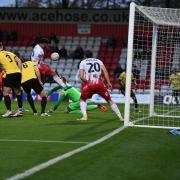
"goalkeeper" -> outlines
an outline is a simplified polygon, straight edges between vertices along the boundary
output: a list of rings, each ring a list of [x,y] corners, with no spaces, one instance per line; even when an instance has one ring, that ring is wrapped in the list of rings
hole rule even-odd
[[[48,92],[48,96],[52,94],[54,92],[58,90],[60,90],[60,96],[58,102],[48,111],[51,113],[57,110],[57,109],[64,100],[66,98],[67,98],[72,101],[67,107],[64,111],[64,112],[69,113],[81,113],[80,108],[80,98],[81,94],[77,89],[73,87],[65,91],[60,87],[62,86],[58,86],[52,89]],[[89,105],[87,106],[87,110],[90,111],[98,108],[104,111],[108,110],[107,109],[107,107],[99,104],[97,105]],[[69,85],[66,80],[65,77],[61,77],[62,81],[67,85]]]
[[[120,72],[119,79],[120,89],[121,93],[125,96],[125,92],[126,80],[126,73],[124,70],[121,74]],[[130,98],[131,97],[133,99],[135,107],[136,112],[140,112],[139,105],[135,94],[131,88]],[[135,78],[133,74],[132,75],[132,81],[135,81]]]

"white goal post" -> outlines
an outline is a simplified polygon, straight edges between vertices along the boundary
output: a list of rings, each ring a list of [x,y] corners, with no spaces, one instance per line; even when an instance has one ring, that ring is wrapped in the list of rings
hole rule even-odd
[[[126,86],[124,120],[124,125],[127,126],[148,127],[159,128],[180,128],[180,9],[138,6],[134,3],[130,3],[129,25],[126,70]],[[135,108],[131,96],[131,89],[135,94],[139,106]],[[132,82],[133,76],[136,79]]]

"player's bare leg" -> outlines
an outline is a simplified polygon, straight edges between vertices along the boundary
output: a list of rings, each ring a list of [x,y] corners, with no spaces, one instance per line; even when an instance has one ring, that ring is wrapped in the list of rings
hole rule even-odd
[[[53,77],[54,81],[58,83],[58,84],[64,88],[66,86],[63,81],[62,81],[58,75],[54,74]]]
[[[42,99],[41,102],[41,116],[51,116],[45,112],[46,105],[47,103],[47,99],[46,94],[44,90],[42,90],[40,94],[39,94]]]
[[[13,115],[15,117],[24,115],[23,114],[22,107],[23,103],[22,96],[22,92],[20,88],[15,88],[14,91],[17,98],[18,108],[17,112]]]
[[[123,122],[123,119],[118,107],[116,104],[117,103],[115,103],[111,100],[108,101],[108,102],[112,110],[113,111],[114,111],[116,115],[117,115],[121,122],[122,120]]]
[[[80,104],[80,108],[83,115],[83,117],[76,120],[80,120],[84,121],[85,120],[86,122],[87,118],[87,103],[83,100],[81,98]]]
[[[4,117],[8,117],[12,115],[13,114],[11,110],[11,100],[9,96],[9,94],[11,90],[11,88],[7,87],[3,87],[3,91],[4,101],[7,111],[6,113],[1,116]]]

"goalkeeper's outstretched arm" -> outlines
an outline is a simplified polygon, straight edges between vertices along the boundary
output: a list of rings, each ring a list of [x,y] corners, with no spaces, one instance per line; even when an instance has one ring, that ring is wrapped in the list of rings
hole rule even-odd
[[[49,96],[54,92],[60,89],[62,89],[62,87],[61,86],[57,86],[53,88],[54,89],[49,90],[47,95]]]
[[[66,96],[62,93],[61,94],[56,104],[54,105],[53,109],[55,112],[64,100]]]

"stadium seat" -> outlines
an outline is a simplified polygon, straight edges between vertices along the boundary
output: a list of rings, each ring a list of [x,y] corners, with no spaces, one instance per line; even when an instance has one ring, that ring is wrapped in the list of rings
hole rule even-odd
[[[51,64],[51,60],[49,58],[45,58],[44,61],[47,65],[50,65]]]
[[[50,89],[50,83],[45,83],[43,86],[46,92],[47,91]]]
[[[56,83],[51,83],[50,86],[52,88],[56,87],[57,86],[59,85]]]
[[[73,59],[67,59],[66,62],[66,64],[73,64]]]
[[[136,82],[136,89],[145,89],[145,80],[143,79],[137,79]]]
[[[63,75],[66,76],[68,76],[68,78],[71,72],[71,69],[67,69],[65,68],[64,72],[63,70]]]
[[[13,47],[11,46],[6,46],[5,49],[9,51],[12,51]]]
[[[65,67],[65,69],[72,69],[72,64],[66,64]]]
[[[77,74],[78,70],[79,69],[72,69],[71,73],[69,73],[73,76],[75,76]]]
[[[120,88],[120,87],[119,83],[115,82],[117,83],[113,84],[113,89],[117,89]]]
[[[120,90],[118,89],[114,89],[110,92],[113,94],[120,94]]]
[[[79,89],[80,87],[81,89],[81,84],[79,83],[75,83],[74,86]]]

